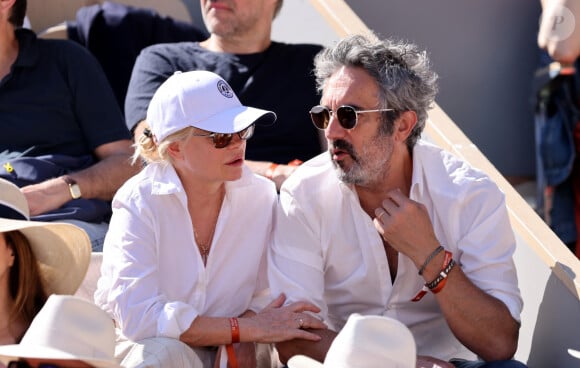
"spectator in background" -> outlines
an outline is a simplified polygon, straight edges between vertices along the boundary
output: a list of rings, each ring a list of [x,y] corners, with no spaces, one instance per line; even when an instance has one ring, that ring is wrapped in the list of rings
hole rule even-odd
[[[19,344],[0,346],[0,365],[9,368],[24,368],[39,367],[62,368],[83,368],[87,367],[110,368],[122,368],[114,359],[115,336],[113,322],[107,314],[91,302],[81,298],[65,295],[51,295],[35,318]]]
[[[537,199],[538,212],[552,229],[576,256],[580,258],[580,97],[580,77],[578,69],[580,65],[580,0],[541,0],[543,11],[538,36],[538,44],[542,52],[538,69],[535,79],[535,92],[536,106],[535,113],[537,177],[538,188]]]
[[[95,251],[102,249],[102,243],[107,230],[112,196],[124,181],[138,171],[138,167],[130,165],[130,158],[133,152],[131,138],[111,89],[97,61],[82,47],[66,40],[39,40],[32,31],[21,27],[26,11],[26,0],[2,0],[0,10],[0,123],[2,130],[0,137],[0,176],[18,185],[26,196],[32,220],[71,222],[83,228],[89,234]]]
[[[66,21],[66,27],[68,38],[87,47],[100,63],[112,87],[121,110],[123,108],[132,69],[139,52],[144,48],[151,45],[161,43],[191,41],[200,41],[207,38],[207,34],[188,22],[178,21],[171,18],[162,16],[153,9],[136,7],[109,1],[83,7],[78,10],[75,21]]]
[[[271,41],[272,22],[282,6],[282,0],[233,0],[229,1],[201,0],[201,9],[205,24],[210,33],[209,38],[202,42],[188,42],[157,45],[144,49],[136,61],[130,81],[125,104],[125,115],[128,126],[136,138],[140,136],[148,105],[157,87],[176,71],[207,70],[219,74],[228,82],[244,104],[274,111],[279,118],[274,125],[257,125],[253,139],[247,146],[247,163],[254,172],[274,180],[278,188],[288,175],[294,171],[297,163],[311,158],[323,150],[320,134],[312,126],[305,111],[320,100],[311,71],[314,56],[320,51],[321,46],[306,44],[287,44]]]
[[[0,317],[0,345],[18,343],[34,318],[44,304],[48,296],[54,293],[61,294],[74,294],[83,279],[88,267],[91,251],[90,242],[85,232],[76,226],[69,224],[53,222],[47,223],[29,220],[28,207],[26,199],[18,187],[8,181],[0,179],[0,308],[1,312]]]

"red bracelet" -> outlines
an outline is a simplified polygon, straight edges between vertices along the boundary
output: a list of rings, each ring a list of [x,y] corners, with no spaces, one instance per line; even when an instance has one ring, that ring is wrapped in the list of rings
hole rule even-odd
[[[445,251],[445,256],[441,271],[437,277],[433,281],[425,283],[422,288],[411,300],[412,302],[416,302],[422,299],[427,292],[431,291],[435,294],[442,290],[446,283],[446,279],[449,272],[455,264],[455,262],[452,257],[452,253],[448,251]]]
[[[279,165],[276,163],[271,163],[266,171],[264,175],[265,177],[271,180],[273,179],[274,173],[276,169]]]
[[[230,317],[231,335],[231,343],[238,343],[240,342],[239,323],[237,318],[236,317],[232,317],[231,319]]]

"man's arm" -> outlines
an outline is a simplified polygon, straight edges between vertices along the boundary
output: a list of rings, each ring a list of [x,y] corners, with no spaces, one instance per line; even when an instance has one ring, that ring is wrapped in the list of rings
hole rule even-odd
[[[96,148],[95,153],[99,161],[92,166],[76,173],[68,175],[75,180],[80,187],[83,198],[96,198],[110,200],[121,185],[130,177],[137,173],[141,167],[130,164],[133,151],[131,140],[121,140],[105,144]],[[40,183],[23,187],[22,190],[28,201],[31,216],[38,215],[58,208],[72,199],[68,184],[61,178],[55,178]]]
[[[466,277],[461,267],[458,263],[449,273],[442,290],[435,295],[449,326],[457,338],[467,347],[485,360],[502,360],[512,358],[516,350],[519,331],[519,324],[512,316],[506,305],[498,299],[482,290]],[[375,225],[385,240],[398,251],[406,255],[414,262],[418,270],[428,257],[439,244],[434,232],[429,215],[425,206],[409,199],[399,190],[390,191],[387,200],[383,201],[383,208],[376,210]],[[433,281],[442,270],[445,255],[442,251],[429,262],[422,275],[426,282]],[[499,217],[490,212],[485,214],[486,221],[490,221],[489,217],[494,216],[499,221],[505,220],[503,215]],[[503,249],[499,251],[498,259],[509,253],[509,249]],[[478,237],[477,241],[484,243],[488,240],[474,234],[470,237]],[[504,277],[508,283],[506,275],[494,275],[498,279]],[[497,232],[501,234],[502,230],[498,225]],[[494,207],[493,202],[489,206]],[[509,225],[509,220],[505,217]]]

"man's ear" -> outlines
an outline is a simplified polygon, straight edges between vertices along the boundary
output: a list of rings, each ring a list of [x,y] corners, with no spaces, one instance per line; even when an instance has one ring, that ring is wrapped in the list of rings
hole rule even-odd
[[[394,125],[394,129],[393,136],[396,140],[401,142],[405,142],[408,137],[411,133],[417,123],[417,114],[413,111],[408,110],[402,112],[399,117],[395,120]]]

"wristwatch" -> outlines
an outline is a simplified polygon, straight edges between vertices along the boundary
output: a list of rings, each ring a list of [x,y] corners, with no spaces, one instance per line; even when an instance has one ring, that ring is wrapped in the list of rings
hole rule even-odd
[[[66,176],[62,176],[62,179],[68,184],[70,193],[73,200],[74,199],[78,199],[82,197],[82,194],[79,186],[77,182],[69,176],[64,175]]]

